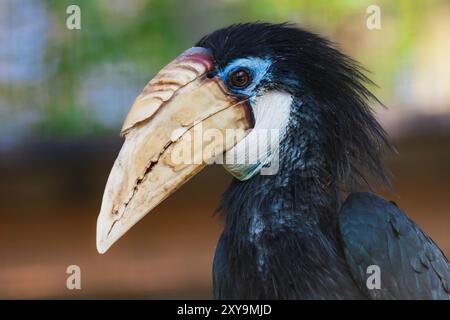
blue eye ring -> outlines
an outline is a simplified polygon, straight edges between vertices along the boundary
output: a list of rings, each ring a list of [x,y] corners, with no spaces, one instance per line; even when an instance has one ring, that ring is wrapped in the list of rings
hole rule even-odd
[[[244,89],[248,87],[252,82],[252,75],[251,71],[247,68],[243,67],[241,67],[232,71],[228,74],[227,81],[233,88],[240,89]]]

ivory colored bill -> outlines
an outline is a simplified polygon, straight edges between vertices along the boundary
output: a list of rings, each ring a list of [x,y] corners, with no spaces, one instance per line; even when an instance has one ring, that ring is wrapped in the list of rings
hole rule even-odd
[[[245,137],[252,125],[252,118],[247,101],[239,101],[225,90],[219,78],[210,79],[204,75],[213,67],[209,55],[201,49],[191,49],[166,67],[147,86],[132,107],[124,126],[125,141],[112,169],[106,185],[101,208],[97,223],[97,249],[102,254],[128,230],[157,205],[193,176],[205,167],[206,163],[219,154],[229,149]],[[181,144],[186,143],[188,137],[192,137],[201,126],[204,132],[211,129],[218,130],[224,139],[213,139],[192,150],[192,161],[182,162],[176,161]],[[164,101],[161,92],[171,91],[171,96]],[[234,129],[234,135],[226,134],[226,129]]]
[[[137,97],[124,122],[121,133],[125,135],[132,127],[147,120],[167,101],[172,98],[177,91],[184,86],[213,68],[213,62],[204,48],[194,47],[187,50],[174,60],[158,72],[156,76],[146,85],[141,94]]]

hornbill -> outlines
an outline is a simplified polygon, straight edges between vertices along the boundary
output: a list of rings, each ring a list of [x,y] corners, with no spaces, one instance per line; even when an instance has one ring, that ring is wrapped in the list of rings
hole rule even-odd
[[[373,115],[370,105],[379,102],[367,88],[369,81],[358,63],[338,50],[332,42],[291,24],[271,24],[258,22],[232,25],[209,34],[163,69],[149,82],[130,110],[122,129],[125,141],[109,176],[97,224],[97,249],[102,254],[132,226],[185,182],[208,164],[222,156],[224,166],[235,178],[223,198],[220,208],[224,214],[225,226],[216,249],[213,265],[213,290],[216,299],[450,299],[450,267],[447,259],[435,243],[396,205],[371,192],[370,183],[389,184],[389,175],[381,162],[385,151],[393,150],[384,131]],[[265,129],[278,130],[279,144],[269,140],[267,151],[248,155],[246,146],[258,144],[258,132]],[[215,132],[201,147],[181,148],[200,127]],[[368,281],[373,265],[379,269],[380,285],[369,287]],[[262,174],[274,161],[276,155],[278,169],[270,174]],[[255,156],[255,162],[229,161],[230,155],[240,160]],[[188,153],[194,160],[190,162],[176,160]]]

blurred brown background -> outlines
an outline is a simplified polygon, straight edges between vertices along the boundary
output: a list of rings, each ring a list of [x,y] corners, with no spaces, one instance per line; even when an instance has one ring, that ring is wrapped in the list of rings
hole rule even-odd
[[[450,257],[450,37],[450,3],[446,1],[376,1],[381,10],[382,29],[369,31],[366,26],[368,1],[239,1],[235,0],[153,1],[76,1],[0,0],[0,298],[211,298],[211,260],[221,231],[220,218],[213,216],[221,195],[232,178],[219,166],[209,167],[189,182],[138,224],[104,255],[98,255],[95,246],[96,220],[106,179],[122,142],[118,133],[123,118],[136,95],[157,70],[206,33],[233,22],[262,20],[276,22],[290,20],[338,41],[342,49],[363,63],[371,72],[370,76],[380,87],[371,88],[389,108],[376,110],[380,120],[390,135],[400,154],[386,159],[394,177],[395,194],[384,194],[400,205],[436,242]],[[66,7],[73,2],[81,7],[83,29],[70,31],[65,28]],[[66,269],[70,264],[81,267],[81,290],[68,290]]]

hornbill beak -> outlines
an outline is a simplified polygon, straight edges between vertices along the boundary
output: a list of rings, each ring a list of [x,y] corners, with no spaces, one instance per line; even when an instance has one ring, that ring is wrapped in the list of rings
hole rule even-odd
[[[122,130],[125,141],[113,166],[107,182],[97,223],[97,248],[100,253],[106,252],[108,248],[149,212],[188,180],[200,171],[209,163],[228,150],[245,137],[254,123],[248,102],[229,93],[218,76],[211,77],[208,73],[214,69],[214,62],[206,49],[195,47],[185,52],[164,68],[150,81],[135,101],[124,123]],[[208,139],[202,133],[207,131],[214,132]],[[198,137],[200,133],[200,144]]]

